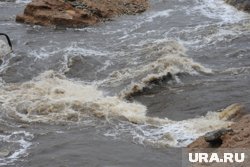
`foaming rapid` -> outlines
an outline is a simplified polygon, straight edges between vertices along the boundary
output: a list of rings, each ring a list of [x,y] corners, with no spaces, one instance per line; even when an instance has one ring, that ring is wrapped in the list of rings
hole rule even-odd
[[[173,121],[166,118],[160,118],[148,117],[146,114],[147,109],[144,105],[133,102],[128,102],[116,96],[105,96],[103,91],[99,90],[93,85],[86,85],[86,84],[68,79],[62,75],[52,71],[46,71],[46,72],[28,82],[20,84],[15,84],[2,86],[0,93],[1,110],[7,118],[27,122],[40,122],[53,124],[58,123],[83,123],[84,118],[98,117],[108,119],[117,119],[124,123],[119,124],[119,133],[123,132],[121,127],[127,124],[128,126],[124,130],[129,131],[134,139],[138,139],[139,143],[157,146],[184,146],[188,144],[193,140],[206,132],[228,126],[230,123],[225,118],[228,114],[221,115],[221,113],[211,112],[203,117],[181,121]],[[229,116],[233,114],[230,110]]]
[[[149,64],[138,69],[136,69],[140,72],[147,73],[148,73],[139,83],[132,83],[127,89],[122,92],[122,96],[125,97],[131,96],[132,94],[141,92],[144,88],[149,86],[151,83],[155,83],[159,81],[168,79],[177,74],[184,73],[190,74],[191,75],[195,75],[201,72],[204,73],[209,73],[213,72],[209,69],[204,67],[198,63],[195,62],[191,59],[185,57],[170,55],[172,56],[167,55],[169,56],[158,58],[155,62],[149,63]],[[152,72],[154,73],[149,73],[147,72]]]
[[[149,121],[145,124],[139,125],[134,125],[123,124],[116,127],[109,131],[104,135],[109,136],[116,137],[124,133],[130,131],[133,136],[133,142],[145,145],[149,145],[160,148],[167,147],[185,147],[199,137],[203,135],[208,132],[230,126],[232,122],[228,120],[232,120],[235,116],[240,114],[244,110],[244,106],[240,104],[236,103],[229,106],[219,112],[209,112],[204,116],[197,118],[190,119],[181,121],[170,121],[160,124],[156,125]]]
[[[19,131],[15,132],[12,132],[0,133],[0,139],[1,143],[0,148],[0,166],[5,165],[11,164],[20,158],[25,156],[27,155],[27,151],[30,147],[32,145],[31,141],[34,137],[33,135],[27,132],[23,131]]]
[[[193,9],[193,12],[197,12],[198,11],[209,18],[222,20],[225,23],[233,23],[238,22],[247,18],[249,18],[249,16],[245,13],[241,11],[239,11],[235,8],[230,5],[229,5],[223,0],[196,0],[197,6],[196,5]]]
[[[2,116],[15,121],[28,123],[39,122],[52,124],[69,123],[85,124],[85,119],[100,118],[109,122],[113,120],[118,120],[117,129],[109,130],[104,134],[108,136],[118,136],[125,132],[129,132],[137,143],[152,145],[158,147],[172,146],[176,147],[181,146],[185,146],[198,137],[209,131],[225,127],[231,124],[227,119],[222,119],[219,113],[215,112],[209,112],[206,116],[182,121],[175,121],[164,118],[151,117],[147,116],[147,107],[136,102],[129,102],[124,100],[137,93],[143,92],[145,88],[147,88],[159,81],[170,79],[177,78],[177,74],[185,73],[191,75],[196,75],[212,73],[211,69],[205,67],[194,61],[185,54],[186,50],[182,45],[175,41],[171,41],[159,40],[152,43],[138,43],[138,50],[128,55],[133,57],[133,54],[144,54],[143,60],[138,60],[138,65],[128,63],[128,67],[114,72],[101,82],[94,83],[86,83],[68,79],[60,73],[52,71],[46,71],[28,82],[16,84],[5,84],[1,85],[0,94],[0,99]],[[108,87],[123,86],[122,91],[117,95],[108,96],[106,92],[99,89],[104,85]]]
[[[128,103],[119,99],[118,97],[105,97],[102,91],[100,91],[93,85],[87,85],[77,82],[68,80],[63,76],[52,71],[47,71],[31,81],[18,85],[8,85],[1,88],[0,95],[0,100],[2,104],[2,107],[8,117],[27,122],[49,122],[53,123],[58,122],[81,122],[81,119],[88,115],[94,115],[98,117],[120,116],[126,118],[130,121],[137,122],[141,122],[145,121],[146,107],[136,103]]]
[[[219,113],[213,112],[209,112],[207,115],[199,118],[190,119],[181,121],[170,121],[167,123],[156,126],[149,125],[138,125],[132,128],[127,128],[122,129],[125,131],[131,131],[134,141],[140,144],[147,145],[151,145],[151,146],[160,148],[167,147],[185,147],[199,137],[203,135],[208,132],[225,127],[228,127],[232,123],[221,119],[221,118]],[[111,134],[122,133],[121,127],[115,132],[109,132],[109,136]]]
[[[147,55],[145,55],[149,61],[147,64],[144,64],[130,68],[126,68],[118,71],[114,71],[109,77],[103,84],[108,84],[113,86],[126,81],[130,78],[132,83],[122,91],[120,95],[122,98],[126,98],[138,93],[142,92],[145,88],[150,87],[151,83],[156,83],[160,81],[171,79],[172,77],[176,77],[177,74],[183,74],[183,73],[191,75],[197,75],[201,73],[208,74],[212,73],[211,69],[207,68],[187,57],[185,53],[186,49],[182,45],[175,41],[167,41],[163,42],[161,41],[157,43],[150,45],[144,46],[143,49]]]

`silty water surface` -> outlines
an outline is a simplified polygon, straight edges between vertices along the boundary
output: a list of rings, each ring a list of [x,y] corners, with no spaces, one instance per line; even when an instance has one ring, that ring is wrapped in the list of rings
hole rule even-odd
[[[193,140],[207,131],[226,126],[228,122],[219,120],[216,111],[236,102],[241,102],[249,109],[249,49],[249,38],[250,18],[248,14],[238,11],[221,0],[185,0],[171,1],[159,0],[151,1],[151,8],[146,12],[140,15],[119,17],[110,22],[102,23],[94,27],[75,29],[46,28],[15,23],[15,15],[22,12],[27,1],[0,1],[0,32],[9,34],[14,44],[14,53],[4,58],[0,68],[1,85],[0,98],[1,105],[0,134],[0,146],[1,152],[0,165],[5,166],[131,166],[181,166],[180,157],[181,153],[180,147],[184,147]],[[139,89],[143,93],[136,93]]]

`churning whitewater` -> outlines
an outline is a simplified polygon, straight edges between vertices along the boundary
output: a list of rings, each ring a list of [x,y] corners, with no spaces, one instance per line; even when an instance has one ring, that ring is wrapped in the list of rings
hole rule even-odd
[[[227,120],[221,119],[219,113],[208,113],[205,117],[181,121],[174,121],[167,118],[147,117],[147,107],[139,103],[125,101],[127,97],[144,90],[142,89],[150,85],[151,81],[161,80],[168,75],[175,76],[178,74],[185,73],[191,75],[199,75],[199,73],[211,73],[212,71],[195,62],[191,59],[185,56],[185,48],[176,42],[167,42],[154,45],[147,49],[151,52],[157,52],[157,54],[150,53],[150,55],[155,55],[159,57],[154,61],[146,65],[138,66],[134,69],[127,69],[112,73],[108,78],[104,80],[105,84],[113,84],[127,80],[130,78],[138,78],[140,82],[130,85],[120,93],[121,96],[108,96],[94,84],[88,84],[78,81],[68,79],[63,75],[53,71],[47,71],[41,74],[30,81],[18,84],[6,84],[1,87],[0,95],[1,109],[9,119],[13,119],[29,123],[32,122],[40,122],[54,124],[65,122],[75,122],[81,124],[81,120],[90,116],[104,118],[108,120],[113,118],[124,119],[138,126],[144,125],[151,126],[155,126],[154,130],[150,129],[144,129],[146,136],[140,136],[144,140],[151,144],[160,142],[164,145],[173,146],[184,146],[188,144],[194,139],[207,132],[216,129],[224,127],[230,124]],[[164,138],[167,134],[168,137]],[[154,135],[154,141],[152,138]]]
[[[144,105],[133,102],[128,102],[118,97],[104,96],[102,91],[98,90],[94,85],[86,85],[79,82],[68,80],[63,76],[52,71],[47,71],[31,81],[21,84],[15,84],[2,87],[0,95],[2,104],[1,109],[8,118],[28,123],[33,122],[39,122],[55,124],[62,122],[75,122],[80,123],[85,117],[94,116],[107,119],[114,118],[124,118],[133,123],[141,125],[151,125],[157,127],[154,131],[161,134],[156,139],[151,142],[157,143],[157,140],[168,134],[171,140],[167,138],[162,141],[165,145],[174,146],[184,146],[200,135],[212,130],[224,127],[230,124],[227,120],[220,117],[221,113],[211,112],[204,117],[182,121],[173,121],[166,118],[163,119],[146,116],[146,108]],[[147,136],[143,136],[145,140],[149,140],[151,136],[147,139]],[[177,133],[174,129],[178,129]],[[183,144],[182,141],[186,141]]]

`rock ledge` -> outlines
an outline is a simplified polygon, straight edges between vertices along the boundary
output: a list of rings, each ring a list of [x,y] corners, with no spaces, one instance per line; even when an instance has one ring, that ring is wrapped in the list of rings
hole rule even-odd
[[[147,0],[34,0],[27,5],[25,9],[23,14],[17,15],[16,20],[18,22],[30,24],[40,25],[47,26],[51,26],[56,25],[54,26],[73,27],[81,27],[93,25],[97,24],[99,22],[109,20],[113,17],[125,14],[134,14],[143,12],[147,9],[149,5]]]

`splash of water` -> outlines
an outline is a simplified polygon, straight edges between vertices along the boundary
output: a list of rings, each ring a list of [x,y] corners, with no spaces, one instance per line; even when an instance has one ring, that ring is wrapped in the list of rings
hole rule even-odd
[[[128,120],[124,121],[130,124],[129,128],[127,128],[136,139],[140,139],[144,143],[148,143],[153,145],[176,146],[184,146],[188,144],[193,140],[206,132],[228,126],[228,125],[232,124],[225,119],[225,116],[233,115],[232,111],[221,114],[216,112],[209,112],[206,116],[182,121],[173,121],[166,118],[162,118],[148,117],[146,114],[146,108],[144,105],[133,102],[128,102],[115,96],[104,96],[104,93],[93,85],[88,85],[78,82],[70,80],[52,71],[47,71],[31,81],[17,85],[18,84],[2,86],[0,93],[1,108],[5,115],[12,119],[28,122],[58,123],[62,122],[77,123],[82,123],[83,119],[90,116],[99,117],[107,119],[114,118],[120,120]],[[136,129],[141,129],[139,133],[135,132]],[[119,132],[123,132],[122,131],[119,127]]]
[[[193,9],[194,13],[196,11],[198,11],[209,18],[216,19],[218,19],[224,22],[225,23],[233,23],[238,22],[247,18],[249,18],[247,14],[241,11],[239,11],[235,8],[233,6],[229,5],[223,0],[196,0],[197,6],[196,5]]]
[[[99,117],[118,116],[124,117],[131,121],[139,122],[145,120],[146,107],[136,103],[127,103],[121,100],[117,97],[105,97],[102,91],[96,89],[95,85],[86,85],[68,80],[63,76],[51,71],[47,71],[31,81],[18,85],[10,85],[2,88],[0,92],[0,97],[3,107],[6,111],[7,115],[14,118],[29,122],[44,122],[67,121],[79,121],[87,114],[93,114]]]

